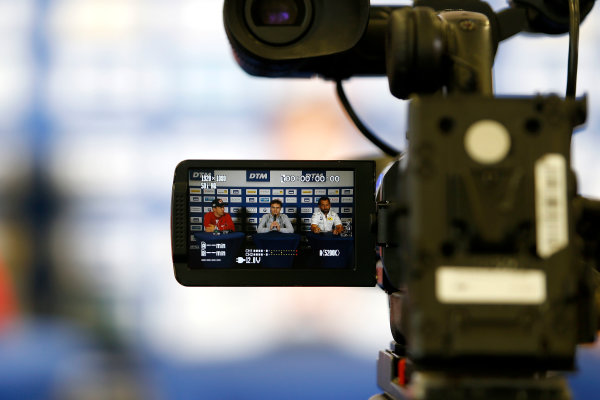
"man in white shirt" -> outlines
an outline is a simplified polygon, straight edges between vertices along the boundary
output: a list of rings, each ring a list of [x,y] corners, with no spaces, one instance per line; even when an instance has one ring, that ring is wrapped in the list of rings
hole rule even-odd
[[[259,223],[257,230],[258,233],[264,233],[272,231],[277,231],[283,233],[293,233],[294,229],[289,218],[285,214],[281,214],[282,202],[277,199],[273,199],[270,204],[270,213],[263,215]]]
[[[339,216],[335,212],[330,210],[330,198],[324,196],[319,199],[318,205],[319,209],[313,213],[311,220],[311,231],[314,233],[331,232],[335,235],[339,235],[343,230],[343,226]]]

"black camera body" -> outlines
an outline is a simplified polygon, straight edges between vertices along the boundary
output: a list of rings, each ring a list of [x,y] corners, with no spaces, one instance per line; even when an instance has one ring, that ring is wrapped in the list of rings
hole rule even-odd
[[[581,5],[533,0],[519,0],[498,13],[479,0],[417,0],[413,6],[370,7],[368,1],[286,0],[225,0],[224,13],[225,28],[238,63],[247,72],[256,76],[298,78],[316,76],[336,80],[340,94],[341,80],[358,75],[387,76],[393,96],[409,100],[408,150],[379,178],[376,202],[373,198],[373,173],[350,165],[340,166],[355,171],[353,191],[359,199],[352,217],[353,232],[362,232],[353,252],[356,264],[345,269],[285,268],[273,272],[265,268],[216,269],[190,263],[193,233],[190,229],[189,168],[207,168],[209,161],[184,162],[177,168],[174,184],[172,230],[175,273],[179,282],[189,285],[368,285],[377,282],[390,296],[390,323],[394,341],[390,350],[380,352],[377,381],[386,394],[373,399],[446,399],[449,392],[456,398],[487,399],[539,398],[570,399],[564,378],[549,376],[549,370],[573,370],[576,344],[594,341],[600,325],[597,312],[600,252],[600,202],[579,197],[570,158],[572,131],[586,121],[586,98],[576,99],[570,74],[566,100],[555,95],[499,98],[493,95],[491,71],[498,42],[522,31],[549,34],[572,33],[594,5],[594,0],[584,0]],[[272,170],[295,169],[299,177],[316,168],[317,176],[330,177],[330,164],[290,162],[271,163]],[[211,161],[217,169],[255,168],[259,163],[244,165],[229,161]],[[375,266],[374,247],[380,262]]]
[[[589,265],[583,261],[583,242],[576,230],[577,201],[575,176],[570,167],[570,137],[574,126],[581,124],[585,115],[585,101],[562,100],[555,96],[517,99],[498,99],[474,96],[456,96],[450,101],[432,95],[411,101],[407,159],[398,164],[399,171],[391,185],[397,185],[398,198],[388,200],[386,218],[392,217],[395,233],[386,235],[387,249],[396,252],[390,259],[383,258],[387,277],[395,293],[391,298],[392,331],[397,342],[407,341],[406,352],[423,368],[465,368],[476,364],[479,368],[572,369],[576,343],[593,341],[597,327],[590,323],[588,306],[593,303],[594,288],[589,278]],[[474,144],[479,136],[493,147],[479,149]]]

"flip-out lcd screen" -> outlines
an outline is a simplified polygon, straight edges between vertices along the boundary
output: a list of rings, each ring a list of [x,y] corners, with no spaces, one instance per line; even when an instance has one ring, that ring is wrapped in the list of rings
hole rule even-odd
[[[362,285],[372,285],[375,277],[366,278],[374,268],[373,252],[374,242],[370,224],[374,208],[374,175],[372,162],[347,161],[335,162],[311,161],[241,161],[190,160],[180,163],[176,170],[173,189],[172,234],[173,253],[176,276],[184,285],[339,285],[358,284],[359,275],[363,281]]]

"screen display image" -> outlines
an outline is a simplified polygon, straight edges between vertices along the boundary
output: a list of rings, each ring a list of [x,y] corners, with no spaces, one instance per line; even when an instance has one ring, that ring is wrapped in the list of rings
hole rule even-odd
[[[357,244],[369,229],[369,216],[374,208],[372,162],[274,161],[229,161],[226,166],[219,165],[222,161],[199,160],[182,162],[176,172],[175,185],[179,184],[179,195],[173,198],[178,197],[180,206],[175,212],[181,222],[181,214],[185,214],[185,265],[188,272],[216,270],[264,271],[299,271],[310,272],[342,270],[354,273],[358,268]],[[173,232],[182,233],[181,223],[177,224],[173,218]],[[373,254],[373,246],[365,250]],[[174,260],[177,268],[176,253],[174,249]],[[362,175],[361,185],[356,185]],[[368,267],[374,270],[374,262]],[[180,202],[184,196],[185,206]]]
[[[319,266],[327,268],[352,268],[354,247],[352,233],[354,202],[354,171],[334,170],[203,170],[189,169],[190,202],[190,252],[194,257],[192,267],[248,267],[313,268]],[[319,234],[311,232],[311,224],[320,225]],[[240,237],[241,248],[236,247],[235,238]]]

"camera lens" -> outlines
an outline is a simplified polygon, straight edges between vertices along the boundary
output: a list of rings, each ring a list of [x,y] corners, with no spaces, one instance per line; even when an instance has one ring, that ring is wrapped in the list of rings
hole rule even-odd
[[[311,23],[312,11],[312,5],[311,0],[247,0],[245,8],[245,19],[248,26],[257,39],[265,43],[272,45],[286,45],[294,42],[301,38],[307,31]]]
[[[270,26],[275,25],[298,26],[303,22],[306,12],[303,1],[299,0],[258,0],[253,3],[251,13],[254,24],[258,26]]]

